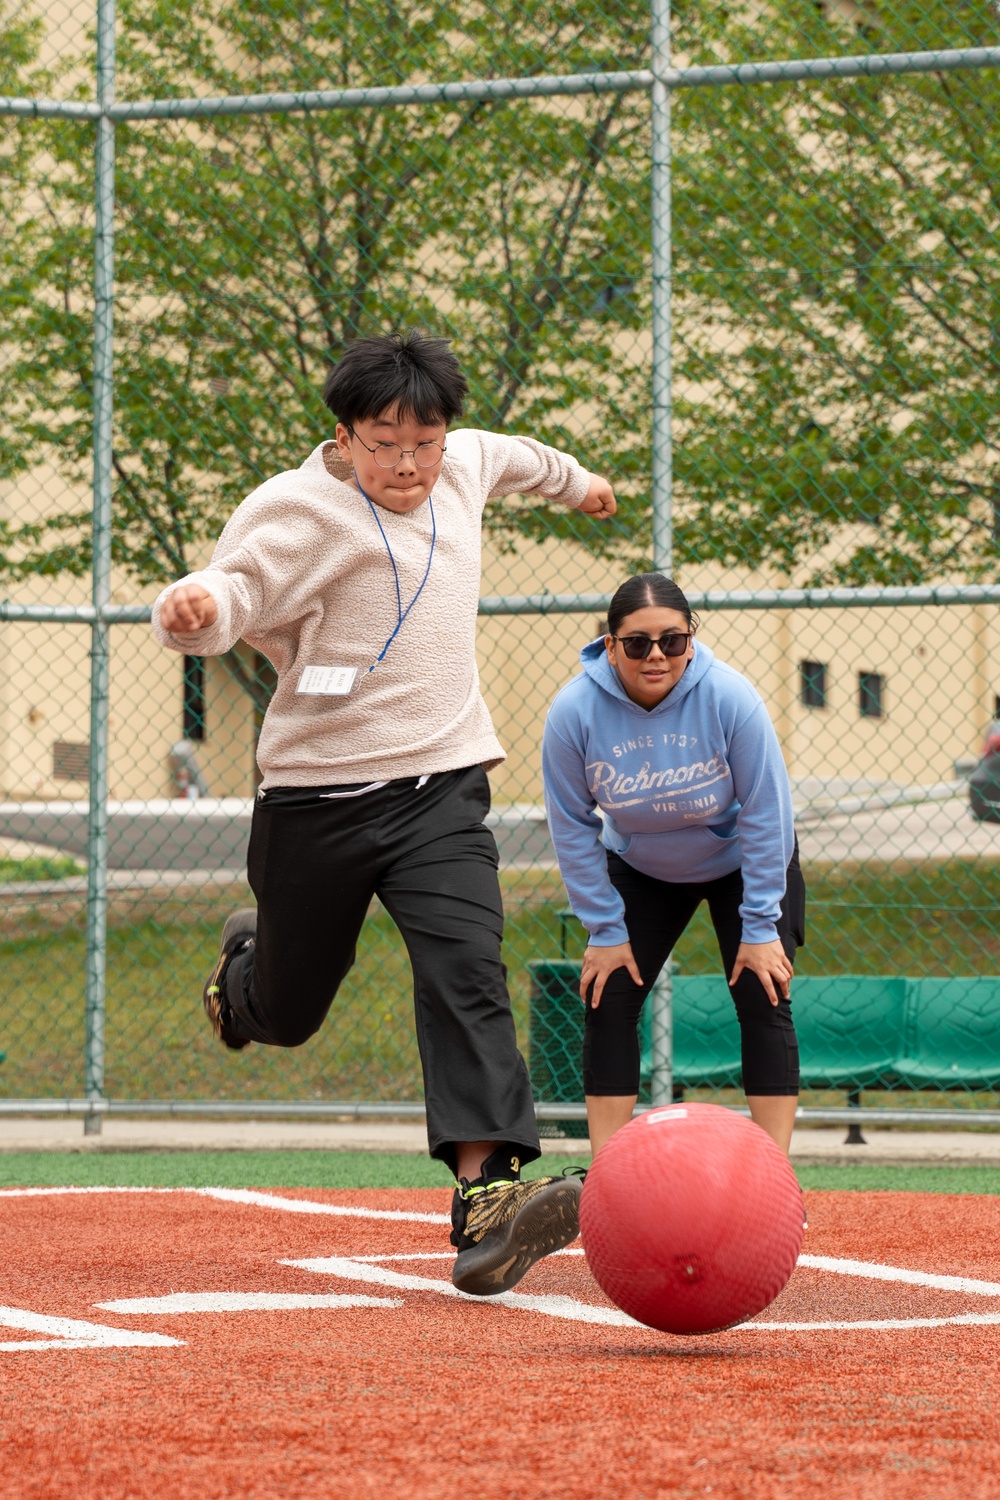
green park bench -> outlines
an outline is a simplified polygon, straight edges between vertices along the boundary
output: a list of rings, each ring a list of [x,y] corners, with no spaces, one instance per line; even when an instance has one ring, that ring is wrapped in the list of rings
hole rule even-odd
[[[896,1078],[903,1087],[983,1090],[1000,1088],[1000,978],[981,977],[977,978],[926,978],[909,981],[905,1043],[894,1069]]]
[[[793,1002],[804,1089],[844,1089],[850,1106],[860,1107],[862,1090],[903,1088],[976,1090],[1000,1088],[1000,977],[912,979],[900,976],[799,976],[794,980]],[[727,985],[722,974],[673,976],[673,1076],[675,1089],[740,1087],[741,1074],[739,1030]],[[578,990],[580,965],[566,960],[530,963],[532,979],[530,1014],[530,1074],[539,1101],[575,1104],[583,1099],[581,1060],[583,1013]],[[647,1082],[651,1071],[651,1006],[646,1005],[641,1023],[642,1077]]]

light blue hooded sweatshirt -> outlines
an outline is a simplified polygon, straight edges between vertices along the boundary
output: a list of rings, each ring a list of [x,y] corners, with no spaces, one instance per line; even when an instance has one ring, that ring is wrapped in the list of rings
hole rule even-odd
[[[548,824],[572,908],[598,946],[627,942],[623,902],[608,877],[605,849],[613,850],[635,869],[663,881],[681,883],[710,881],[743,869],[742,938],[751,944],[773,941],[794,842],[791,790],[777,738],[761,696],[739,672],[715,659],[713,651],[699,641],[683,676],[659,705],[648,711],[630,700],[609,660],[602,637],[581,651],[582,671],[555,698],[548,713],[543,742],[543,766]]]

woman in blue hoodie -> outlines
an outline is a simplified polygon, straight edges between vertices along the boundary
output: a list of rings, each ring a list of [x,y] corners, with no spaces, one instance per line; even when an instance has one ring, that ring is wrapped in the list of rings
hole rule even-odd
[[[799,1085],[798,1050],[789,1001],[794,955],[804,940],[804,888],[797,855],[790,788],[777,739],[762,698],[749,682],[695,639],[691,610],[679,586],[659,573],[631,578],[617,590],[608,612],[608,635],[583,648],[583,671],[557,695],[548,715],[542,747],[548,823],[573,910],[590,933],[580,980],[585,1015],[584,1082],[593,1152],[631,1118],[639,1083],[638,1015],[656,977],[702,900],[708,903],[741,1029],[743,1082],[752,1117],[788,1152]]]

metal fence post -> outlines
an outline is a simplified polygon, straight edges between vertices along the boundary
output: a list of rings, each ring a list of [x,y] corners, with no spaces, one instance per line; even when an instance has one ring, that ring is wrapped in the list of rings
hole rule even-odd
[[[671,41],[671,0],[651,0],[652,85],[651,94],[651,241],[652,263],[652,389],[651,494],[653,568],[669,575],[673,566],[672,507],[672,347],[671,94],[663,76],[670,65]],[[667,959],[650,995],[652,1055],[651,1097],[654,1104],[670,1103],[673,1096],[672,1034],[672,963]]]
[[[92,625],[91,672],[87,914],[86,944],[84,1093],[88,1102],[102,1101],[104,1093],[108,830],[107,825],[109,681],[109,626],[102,614],[110,599],[112,434],[115,157],[114,122],[105,111],[96,123],[94,276],[92,602],[97,615]],[[114,102],[116,0],[97,0],[97,101],[106,112]],[[84,1134],[100,1134],[102,1115],[95,1111],[84,1116]]]
[[[652,521],[653,567],[669,575],[673,565],[672,508],[672,235],[671,168],[671,93],[663,77],[670,66],[671,0],[651,0],[651,28],[653,81],[651,91],[651,236],[652,310],[652,429],[651,433]]]

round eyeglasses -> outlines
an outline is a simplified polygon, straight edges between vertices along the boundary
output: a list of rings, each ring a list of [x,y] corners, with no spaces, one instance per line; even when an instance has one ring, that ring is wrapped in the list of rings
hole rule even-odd
[[[352,439],[356,439],[373,457],[378,466],[388,469],[395,468],[407,454],[412,456],[417,467],[424,468],[433,468],[440,462],[446,451],[445,445],[434,442],[420,443],[414,450],[405,450],[395,444],[379,444],[372,448],[359,437],[353,429],[349,429]]]
[[[643,635],[614,636],[612,638],[620,642],[625,655],[630,660],[642,660],[647,659],[655,643],[665,657],[679,657],[684,655],[692,638],[692,632],[669,632],[656,639]]]

